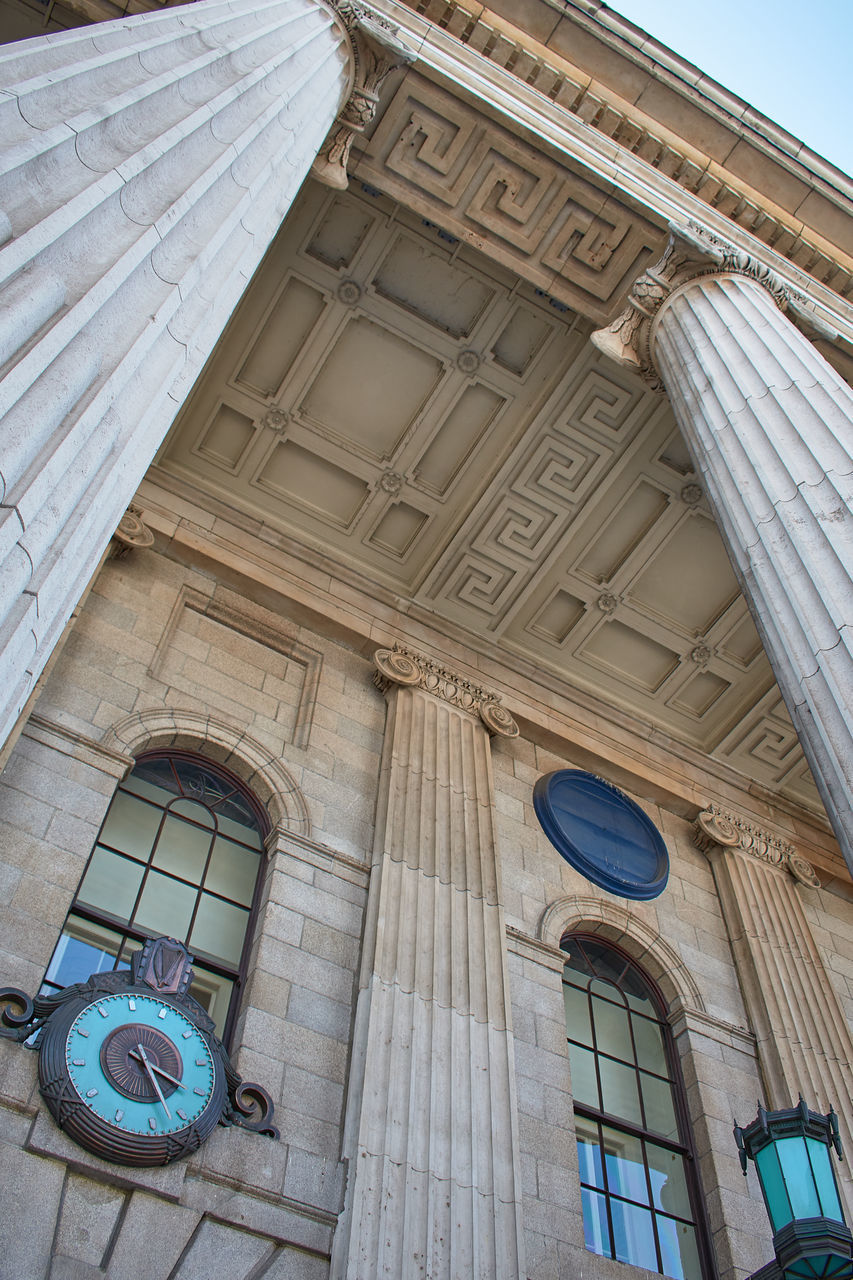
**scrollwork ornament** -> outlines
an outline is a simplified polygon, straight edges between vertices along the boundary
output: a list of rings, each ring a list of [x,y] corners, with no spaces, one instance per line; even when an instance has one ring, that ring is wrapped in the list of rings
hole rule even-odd
[[[741,842],[741,835],[733,821],[723,815],[712,810],[705,810],[696,818],[695,831],[696,842],[701,851],[707,853],[713,845],[725,848],[731,848],[738,847]]]
[[[492,735],[513,738],[519,736],[519,727],[508,710],[496,701],[485,701],[479,704],[479,715],[488,732]]]
[[[821,882],[814,869],[808,861],[797,854],[788,854],[785,864],[793,877],[800,883],[809,888],[820,888]]]
[[[113,535],[113,539],[115,547],[114,558],[119,559],[124,557],[133,549],[146,549],[152,546],[154,542],[154,534],[143,522],[141,509],[131,504],[127,509],[121,519]]]
[[[377,651],[373,658],[377,669],[377,676],[390,684],[397,684],[408,687],[417,685],[421,682],[422,674],[421,668],[412,656],[407,653],[396,650],[381,649]],[[380,684],[380,688],[388,687]]]

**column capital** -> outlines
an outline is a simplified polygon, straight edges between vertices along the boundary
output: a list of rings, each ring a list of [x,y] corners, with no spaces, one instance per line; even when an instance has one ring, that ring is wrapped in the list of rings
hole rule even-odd
[[[376,668],[374,683],[384,693],[394,685],[421,689],[481,720],[489,734],[511,738],[519,735],[519,728],[510,713],[502,705],[499,695],[478,685],[435,660],[396,643],[392,649],[379,649],[374,656]]]
[[[820,888],[820,881],[811,864],[797,853],[792,845],[737,816],[726,812],[712,803],[698,815],[694,825],[694,841],[699,850],[709,856],[720,850],[735,849],[788,872],[800,883],[812,888]]]
[[[712,275],[741,275],[752,279],[769,294],[780,311],[799,323],[809,336],[831,338],[835,336],[808,308],[806,299],[790,287],[765,263],[745,250],[724,241],[695,222],[684,225],[670,223],[668,243],[662,257],[639,276],[630,290],[626,309],[606,328],[593,332],[590,338],[596,347],[618,363],[641,375],[650,386],[662,392],[665,388],[654,362],[652,352],[653,326],[659,311],[675,291],[693,281]]]
[[[351,0],[329,0],[347,33],[353,57],[353,80],[351,90],[334,125],[312,167],[312,175],[324,184],[336,189],[346,189],[348,184],[347,165],[352,144],[357,133],[362,133],[375,118],[379,100],[379,90],[390,72],[414,60],[415,54],[397,38],[398,28],[388,21]]]

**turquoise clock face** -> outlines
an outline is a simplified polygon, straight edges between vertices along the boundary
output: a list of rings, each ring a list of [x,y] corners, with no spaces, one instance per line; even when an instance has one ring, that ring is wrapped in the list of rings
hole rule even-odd
[[[216,1075],[210,1048],[194,1024],[176,1008],[158,997],[134,990],[101,997],[88,1004],[71,1023],[65,1042],[65,1064],[69,1079],[84,1106],[110,1128],[131,1135],[148,1136],[176,1134],[194,1124],[209,1105],[215,1093]]]

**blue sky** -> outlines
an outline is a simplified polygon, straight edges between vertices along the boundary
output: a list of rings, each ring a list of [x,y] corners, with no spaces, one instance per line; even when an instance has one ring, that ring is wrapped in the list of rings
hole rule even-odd
[[[844,171],[853,176],[853,0],[712,0],[612,0],[610,6],[778,123]]]

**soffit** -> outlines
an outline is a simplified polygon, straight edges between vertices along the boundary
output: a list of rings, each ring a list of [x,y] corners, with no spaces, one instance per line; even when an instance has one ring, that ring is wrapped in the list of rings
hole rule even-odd
[[[410,602],[495,652],[550,673],[556,685],[581,689],[805,804],[820,807],[793,731],[668,405],[595,351],[587,340],[590,326],[560,301],[415,213],[402,211],[373,189],[336,193],[309,185],[277,239],[163,448],[160,461],[165,470],[247,517],[265,540],[298,541],[342,566],[386,599]]]

